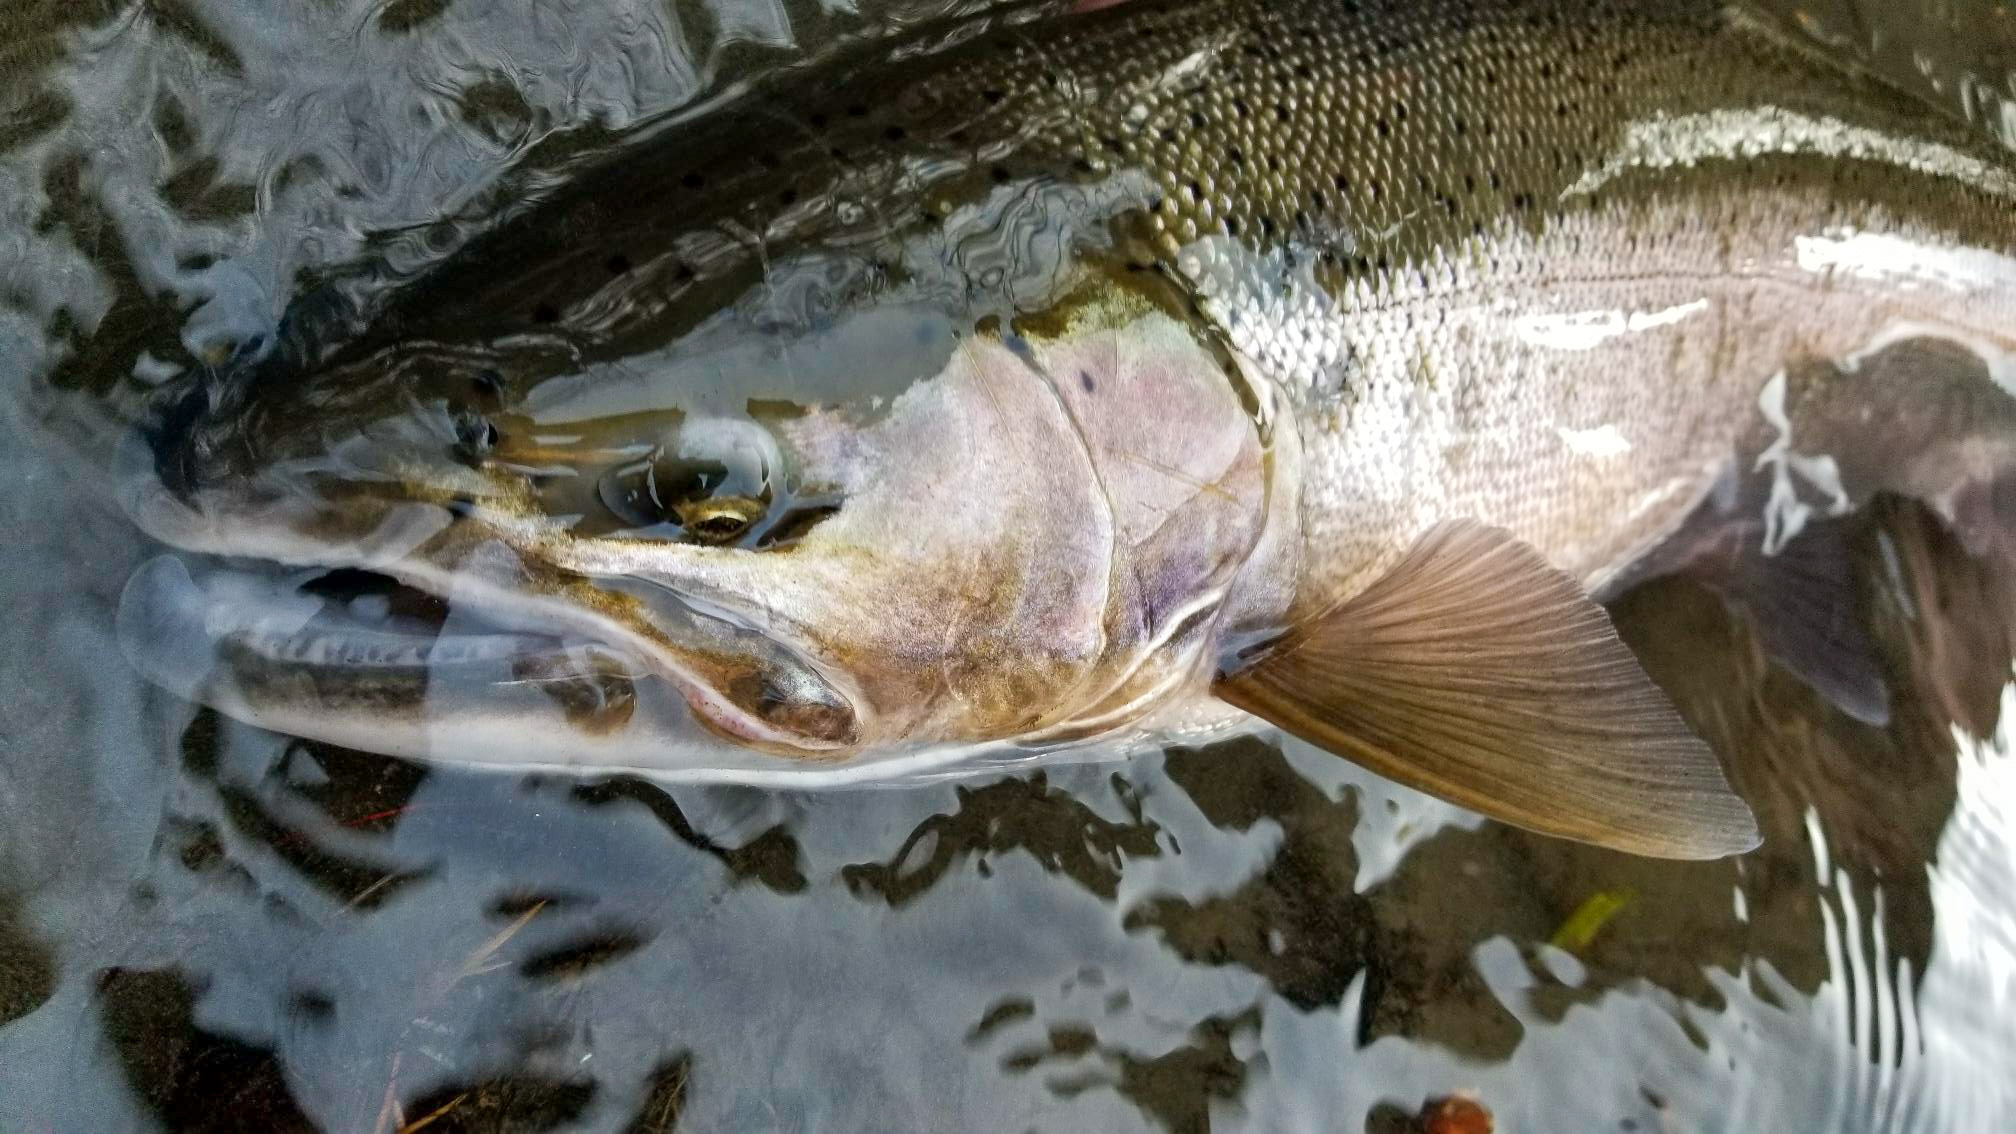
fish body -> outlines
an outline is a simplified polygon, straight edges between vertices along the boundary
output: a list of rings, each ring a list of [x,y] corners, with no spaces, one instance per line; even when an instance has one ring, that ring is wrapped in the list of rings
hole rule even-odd
[[[250,720],[382,750],[479,762],[639,767],[698,779],[842,780],[943,764],[989,746],[1026,754],[1098,738],[1226,727],[1249,709],[1377,768],[1532,826],[1659,853],[1721,853],[1740,844],[1747,819],[1589,603],[1732,532],[1767,558],[1879,489],[1919,494],[1956,521],[2011,454],[2003,403],[2016,383],[2016,163],[1960,127],[1713,4],[1134,2],[1067,19],[996,19],[848,49],[808,72],[779,75],[555,185],[444,263],[357,300],[304,299],[266,351],[183,388],[155,426],[129,503],[141,524],[177,548],[352,575],[284,585],[157,560],[130,587],[122,621],[143,670]],[[1587,734],[1589,750],[1636,752],[1596,827],[1546,820],[1526,781],[1583,785],[1603,759],[1551,761]],[[1709,837],[1619,835],[1673,791]],[[383,612],[417,593],[449,609],[402,623]],[[379,623],[333,629],[325,606],[341,598]],[[684,702],[708,743],[660,727]]]

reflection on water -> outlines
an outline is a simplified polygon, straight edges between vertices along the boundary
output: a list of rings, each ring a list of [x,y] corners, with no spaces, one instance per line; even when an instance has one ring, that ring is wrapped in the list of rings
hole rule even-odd
[[[1672,580],[1627,593],[1615,607],[1625,638],[1732,767],[1768,838],[1736,862],[1639,860],[1484,823],[1298,744],[1262,737],[1003,779],[805,794],[440,770],[263,733],[142,688],[109,640],[112,604],[144,547],[103,495],[103,456],[68,399],[130,406],[148,379],[272,319],[303,276],[343,261],[372,234],[484,208],[484,188],[560,124],[618,127],[840,37],[895,27],[951,6],[592,3],[570,8],[407,0],[291,7],[283,20],[239,5],[19,5],[0,19],[0,259],[5,495],[0,587],[8,606],[0,690],[0,1130],[1079,1129],[1415,1130],[1429,1100],[1473,1096],[1504,1130],[1983,1130],[2016,1114],[2016,763],[1981,738],[2007,713],[2016,560],[1971,556],[1922,510],[1885,501],[1845,524],[1868,624],[1898,697],[1883,729],[1842,716],[1764,660],[1753,632],[1704,589]],[[1948,94],[1988,120],[1988,61],[1954,55]],[[1868,39],[1855,21],[1813,9],[1816,33]]]

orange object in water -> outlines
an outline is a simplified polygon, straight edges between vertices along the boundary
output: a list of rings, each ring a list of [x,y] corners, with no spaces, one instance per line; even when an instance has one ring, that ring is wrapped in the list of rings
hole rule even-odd
[[[1429,1100],[1424,1106],[1420,1118],[1420,1128],[1423,1134],[1493,1134],[1494,1121],[1490,1112],[1474,1100],[1459,1097]]]

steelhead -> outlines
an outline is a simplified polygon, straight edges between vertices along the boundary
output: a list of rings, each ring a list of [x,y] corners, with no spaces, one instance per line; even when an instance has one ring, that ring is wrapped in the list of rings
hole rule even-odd
[[[118,619],[129,657],[153,680],[250,723],[369,750],[432,760],[778,784],[861,782],[1242,728],[1254,715],[1385,774],[1520,826],[1644,854],[1711,858],[1754,846],[1755,825],[1717,763],[1619,641],[1599,601],[1646,576],[1691,570],[1751,611],[1770,652],[1851,714],[1884,719],[1882,671],[1837,617],[1850,601],[1829,522],[1882,490],[1924,499],[1973,543],[1999,538],[1999,478],[2016,447],[2016,163],[1959,125],[1712,2],[1137,0],[1068,18],[1010,11],[848,49],[740,88],[502,203],[504,218],[430,269],[304,295],[271,340],[178,383],[135,445],[125,503],[170,549],[131,580]]]

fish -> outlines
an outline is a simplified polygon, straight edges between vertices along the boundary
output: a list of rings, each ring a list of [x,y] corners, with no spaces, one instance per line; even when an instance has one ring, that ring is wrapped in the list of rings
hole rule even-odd
[[[1888,711],[1881,659],[1845,625],[1856,587],[1827,546],[1839,518],[1883,492],[1921,499],[1968,541],[2002,539],[2016,407],[2016,163],[1989,139],[1771,25],[1715,2],[1567,0],[1133,0],[1073,15],[1021,6],[834,49],[604,146],[558,138],[536,171],[500,184],[459,249],[412,267],[386,257],[303,292],[270,334],[174,381],[119,455],[121,503],[162,550],[128,581],[116,627],[134,667],[170,691],[256,726],[394,756],[467,765],[794,787],[908,781],[1275,727],[1381,774],[1522,828],[1637,854],[1706,860],[1752,849],[1758,829],[1729,775],[1619,639],[1602,604],[1643,579],[1690,572],[1754,618],[1770,654],[1851,716],[1879,725]]]

